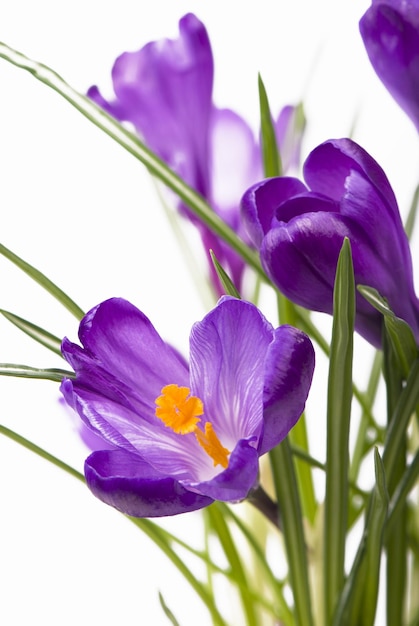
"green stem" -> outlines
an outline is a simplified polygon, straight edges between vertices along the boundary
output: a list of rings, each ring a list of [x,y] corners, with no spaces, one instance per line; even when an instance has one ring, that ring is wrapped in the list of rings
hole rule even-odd
[[[38,80],[54,90],[88,119],[144,164],[150,172],[166,185],[217,235],[223,239],[266,281],[266,276],[262,269],[257,253],[244,243],[231,228],[226,225],[198,193],[188,186],[184,181],[150,150],[142,143],[136,134],[130,131],[91,100],[75,90],[50,68],[27,57],[3,43],[0,43],[0,57],[16,66],[29,72]]]
[[[216,504],[207,508],[205,513],[209,516],[211,527],[218,539],[230,566],[231,571],[237,584],[247,625],[250,626],[257,626],[258,621],[256,616],[255,605],[249,595],[249,587],[242,561],[238,552],[225,519]]]
[[[276,493],[283,522],[283,531],[289,569],[289,577],[294,599],[296,622],[297,626],[313,626],[312,608],[308,574],[308,566],[301,508],[293,459],[288,439],[286,438],[275,448],[269,454]]]

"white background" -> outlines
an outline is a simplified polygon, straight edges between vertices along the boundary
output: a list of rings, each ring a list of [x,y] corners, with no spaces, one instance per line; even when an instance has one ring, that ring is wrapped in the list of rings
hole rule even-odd
[[[0,40],[53,68],[82,93],[94,82],[111,95],[110,72],[115,57],[125,50],[135,50],[151,39],[176,35],[178,18],[190,10],[207,24],[215,57],[215,103],[236,109],[258,130],[257,72],[261,72],[274,110],[303,98],[309,123],[302,155],[326,139],[347,136],[356,119],[354,138],[374,156],[387,172],[404,215],[419,177],[417,136],[412,125],[378,81],[368,61],[358,31],[358,21],[370,2],[357,0],[331,0],[187,1],[77,0],[2,0],[0,7]],[[187,354],[189,327],[208,310],[200,300],[175,238],[171,234],[153,185],[144,167],[53,92],[26,73],[0,60],[0,241],[45,273],[86,310],[110,296],[124,296],[148,314],[161,335]],[[142,624],[153,626],[166,623],[156,595],[159,589],[183,626],[209,623],[206,613],[157,548],[124,518],[95,499],[83,485],[11,442],[0,436],[0,623],[5,625]],[[58,387],[50,382],[0,378],[0,421],[80,470],[87,453],[77,434],[77,422],[60,403]],[[0,258],[0,307],[25,317],[58,335],[77,339],[77,321],[6,260]],[[0,319],[0,361],[61,368],[63,362]],[[313,453],[323,458],[325,377],[319,366],[308,408],[309,427],[314,439]],[[192,514],[164,521],[164,525],[200,546],[198,515]],[[365,345],[358,342],[356,375],[361,381]],[[268,306],[265,314],[276,322]]]

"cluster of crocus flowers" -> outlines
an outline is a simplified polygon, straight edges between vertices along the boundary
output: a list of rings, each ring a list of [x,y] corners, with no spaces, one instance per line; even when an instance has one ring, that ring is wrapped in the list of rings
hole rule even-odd
[[[126,52],[117,58],[112,70],[112,78],[115,97],[112,101],[105,100],[95,85],[88,90],[88,96],[118,120],[131,123],[150,149],[175,170],[184,181],[204,197],[215,211],[240,237],[247,238],[239,216],[239,203],[243,190],[262,177],[262,164],[260,148],[249,125],[233,110],[217,108],[213,102],[214,63],[209,37],[203,24],[192,14],[187,14],[179,21],[179,38],[150,42],[136,52]],[[285,169],[298,162],[302,131],[299,108],[286,105],[274,122],[278,143]],[[181,212],[189,218],[199,230],[205,251],[213,250],[218,260],[229,273],[236,286],[240,289],[244,268],[243,260],[207,227],[195,217],[187,207],[178,202]],[[209,264],[212,282],[221,296],[219,282],[210,260]]]
[[[360,31],[371,63],[377,75],[394,98],[419,130],[419,2],[415,0],[373,0],[372,4],[360,21]]]
[[[298,329],[288,326],[273,328],[254,304],[226,296],[191,330],[189,365],[172,346],[164,342],[145,315],[126,300],[111,299],[98,305],[83,318],[79,332],[81,346],[64,339],[61,352],[75,370],[75,379],[64,379],[61,388],[65,398],[92,432],[103,437],[103,450],[96,450],[85,461],[85,474],[88,486],[99,499],[125,513],[137,517],[150,517],[172,515],[205,507],[215,500],[238,501],[245,499],[258,483],[258,459],[281,441],[298,420],[304,408],[314,370],[314,350],[308,337]]]
[[[242,213],[249,235],[260,250],[261,261],[267,274],[286,296],[294,302],[309,309],[333,314],[333,288],[338,257],[344,238],[348,238],[351,243],[356,284],[374,287],[387,301],[394,313],[410,325],[419,344],[419,303],[414,289],[411,253],[393,191],[382,169],[366,151],[349,138],[325,142],[312,151],[306,160],[303,169],[305,183],[294,177],[280,177],[263,180],[250,188],[242,198]],[[358,293],[357,297],[356,330],[378,348],[381,344],[382,316]]]

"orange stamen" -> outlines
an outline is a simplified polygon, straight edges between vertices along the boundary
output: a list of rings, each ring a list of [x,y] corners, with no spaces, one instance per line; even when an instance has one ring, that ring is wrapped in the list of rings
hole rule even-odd
[[[155,400],[157,406],[155,412],[156,416],[163,421],[166,426],[170,428],[177,434],[184,435],[190,433],[194,433],[199,444],[214,462],[214,467],[221,464],[223,468],[228,468],[228,458],[230,451],[223,447],[210,422],[205,422],[205,432],[196,426],[201,420],[199,416],[203,415],[204,411],[203,403],[198,397],[190,395],[190,389],[187,387],[180,387],[174,384],[170,384],[162,388],[162,395]]]
[[[155,400],[157,407],[155,413],[157,417],[163,421],[165,425],[173,430],[176,434],[186,434],[194,431],[197,424],[200,420],[199,416],[203,414],[203,404],[201,400],[194,396],[190,396],[190,389],[187,387],[180,387],[174,384],[165,386],[162,390],[162,395]]]
[[[198,441],[198,442],[205,451],[214,461],[214,467],[220,464],[223,468],[228,468],[228,457],[230,452],[227,448],[223,447],[210,422],[205,423],[205,433],[197,427],[195,427],[195,435]]]

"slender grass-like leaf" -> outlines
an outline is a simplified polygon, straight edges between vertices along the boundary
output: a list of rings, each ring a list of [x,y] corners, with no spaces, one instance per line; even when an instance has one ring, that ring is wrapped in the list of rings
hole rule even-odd
[[[8,311],[0,310],[0,313],[13,324],[33,339],[46,347],[53,352],[61,356],[61,340],[57,337],[47,331],[36,325]]]
[[[196,578],[173,549],[170,544],[171,540],[170,534],[149,519],[141,519],[124,516],[133,523],[149,537],[165,554],[173,563],[195,591],[207,607],[211,615],[214,625],[219,626],[228,626],[218,610],[213,597],[202,583],[196,579]],[[35,444],[7,427],[0,425],[0,433],[57,467],[84,483],[85,481],[84,477],[81,473]]]
[[[356,440],[352,457],[349,475],[351,481],[356,482],[358,478],[361,465],[363,459],[367,453],[376,443],[367,436],[371,426],[369,416],[363,408],[360,424],[356,434]],[[371,411],[375,400],[382,369],[382,351],[376,351],[373,362],[366,391],[363,395]]]
[[[50,380],[56,382],[60,382],[65,378],[75,378],[74,372],[56,368],[42,369],[20,364],[0,363],[0,376],[9,376],[13,377],[37,379]]]
[[[385,530],[386,534],[391,534],[394,522],[397,518],[400,508],[404,506],[408,495],[414,487],[419,476],[419,451],[418,451],[405,472],[402,479],[395,490],[390,503],[388,517]]]
[[[169,188],[217,235],[225,241],[267,282],[266,276],[262,269],[257,253],[243,242],[232,229],[228,227],[201,196],[184,182],[181,178],[150,150],[143,143],[136,134],[132,132],[88,98],[75,90],[50,68],[27,57],[3,43],[0,43],[0,57],[31,74],[38,80],[55,91],[66,100],[88,119],[145,165],[150,172],[165,184]]]
[[[289,570],[289,577],[294,599],[295,622],[297,626],[313,626],[311,594],[308,577],[308,566],[301,505],[293,460],[288,438],[286,438],[269,453],[273,479],[280,513],[283,524],[283,532]]]
[[[80,481],[85,483],[85,478],[82,474],[72,467],[27,439],[3,425],[0,425],[0,433],[16,443],[39,456],[53,465],[59,468]]]
[[[393,523],[392,532],[386,534],[386,566],[387,570],[386,583],[387,588],[386,599],[387,624],[401,624],[403,620],[406,591],[407,569],[407,554],[408,548],[406,528],[407,520],[405,507],[400,507],[397,517]],[[398,353],[396,346],[386,326],[383,335],[383,371],[386,384],[387,406],[387,422],[389,431],[399,401],[403,390],[403,381],[406,377],[405,366]],[[391,498],[397,485],[402,478],[406,470],[406,433],[402,433],[400,439],[398,453],[394,463],[387,473],[387,483],[390,496]]]
[[[239,293],[234,284],[217,259],[213,251],[210,249],[210,255],[215,269],[226,294],[240,299],[241,297]]]
[[[345,239],[338,259],[334,291],[334,307],[332,335],[329,366],[327,414],[327,443],[324,540],[324,595],[326,623],[330,623],[344,584],[344,571],[346,536],[348,526],[349,470],[349,432],[352,397],[352,380],[353,340],[355,313],[355,287],[350,245],[349,240]]]
[[[265,177],[282,176],[282,167],[280,155],[277,144],[275,131],[272,118],[267,93],[262,79],[259,73],[258,80],[259,99],[261,128],[261,138],[262,158]]]
[[[415,409],[419,401],[419,358],[413,365],[405,385],[402,390],[389,425],[383,451],[383,461],[388,483],[393,473],[398,456],[402,448],[407,427]]]
[[[83,310],[56,285],[41,272],[15,254],[3,245],[0,243],[0,253],[23,271],[33,280],[39,284],[79,320],[84,316]]]
[[[249,596],[249,586],[246,575],[245,569],[235,543],[232,538],[230,530],[226,521],[219,508],[210,506],[203,513],[209,516],[211,528],[218,539],[230,567],[233,576],[237,583],[247,626],[258,626],[258,621],[254,603]]]
[[[163,596],[161,592],[159,592],[159,601],[163,611],[173,626],[180,626],[180,624],[166,603]]]
[[[254,533],[250,531],[246,525],[228,506],[223,503],[218,503],[224,516],[231,519],[239,529],[247,540],[255,555],[260,569],[264,574],[275,598],[275,603],[278,607],[274,614],[281,623],[285,626],[293,626],[294,622],[293,616],[283,594],[283,586],[274,575],[267,561],[266,556],[258,543]]]
[[[419,185],[417,185],[414,192],[405,225],[405,231],[409,239],[411,238],[415,226],[419,201]]]
[[[384,316],[384,323],[395,354],[399,362],[402,371],[405,377],[407,377],[412,364],[418,355],[418,350],[413,332],[408,324],[402,319],[397,317],[390,308],[387,302],[379,293],[376,289],[359,285],[358,290],[368,302]]]
[[[333,621],[333,626],[373,626],[376,612],[379,584],[379,576],[384,530],[388,508],[388,494],[383,463],[376,447],[375,449],[374,460],[376,483],[371,495],[367,514],[364,532],[349,576],[339,598]]]

